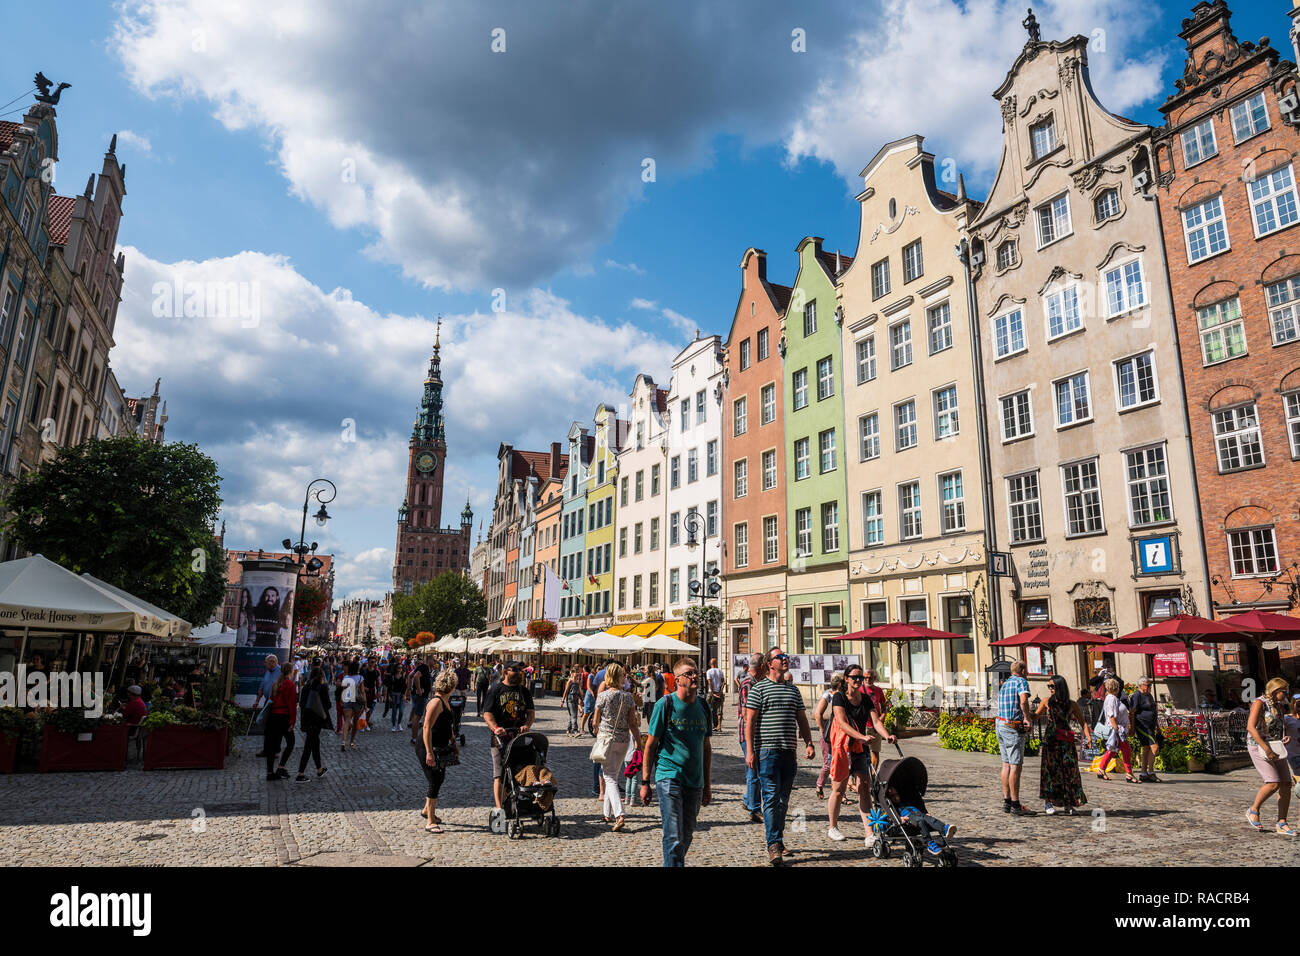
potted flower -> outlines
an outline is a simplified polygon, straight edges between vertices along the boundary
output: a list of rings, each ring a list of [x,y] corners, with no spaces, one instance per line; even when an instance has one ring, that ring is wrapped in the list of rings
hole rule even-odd
[[[19,707],[1,707],[0,712],[0,773],[8,774],[13,772],[23,730],[27,722],[25,712]]]
[[[1185,750],[1189,772],[1201,772],[1205,770],[1210,760],[1211,755],[1204,742],[1199,737],[1195,737],[1186,744]]]
[[[155,700],[142,725],[146,734],[143,762],[144,770],[173,769],[223,769],[231,738],[231,728],[237,725],[240,712],[224,703],[215,687],[204,687],[197,696],[198,708]]]
[[[127,729],[120,714],[108,714],[98,718],[86,717],[83,709],[73,707],[49,710],[42,718],[39,772],[76,771],[124,770],[126,765],[127,745]]]

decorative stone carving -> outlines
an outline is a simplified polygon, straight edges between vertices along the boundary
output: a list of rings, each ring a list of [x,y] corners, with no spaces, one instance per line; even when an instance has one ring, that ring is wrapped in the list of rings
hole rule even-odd
[[[1053,90],[1049,91],[1045,89],[1041,89],[1036,93],[1030,95],[1024,106],[1023,110],[1019,111],[1019,116],[1022,118],[1026,117],[1034,106],[1040,100],[1046,100],[1054,98],[1058,95],[1058,90]]]
[[[1009,94],[1002,100],[1002,112],[1004,123],[1008,126],[1013,126],[1016,113],[1016,99],[1014,94]]]
[[[1073,80],[1075,66],[1078,64],[1078,58],[1074,56],[1068,56],[1061,63],[1058,73],[1060,82],[1062,89],[1067,90],[1071,89]]]

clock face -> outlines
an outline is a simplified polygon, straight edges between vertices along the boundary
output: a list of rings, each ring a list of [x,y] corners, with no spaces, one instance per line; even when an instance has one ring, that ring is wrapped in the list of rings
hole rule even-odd
[[[418,456],[416,460],[416,468],[423,472],[431,472],[436,468],[437,462],[435,457],[431,454],[427,452]]]

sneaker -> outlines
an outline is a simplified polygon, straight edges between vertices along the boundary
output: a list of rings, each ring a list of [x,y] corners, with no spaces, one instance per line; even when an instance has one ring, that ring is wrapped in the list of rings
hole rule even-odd
[[[1055,806],[1052,803],[1048,802],[1045,805],[1045,813],[1048,815],[1053,815],[1057,813]]]
[[[273,782],[278,781],[282,779],[278,774],[274,773],[269,773],[266,778],[268,782]]]
[[[1010,801],[1005,799],[1002,807],[1003,813],[1008,813],[1012,812],[1012,805]]]
[[[948,824],[944,826],[943,834],[944,838],[948,839],[955,835],[956,829],[955,825]]]
[[[927,845],[926,849],[928,853],[934,856],[939,856],[943,848],[935,841],[931,840]]]
[[[836,827],[830,827],[827,832],[828,839],[837,842],[845,841],[845,837],[841,831]]]
[[[1010,808],[1009,812],[1017,816],[1031,816],[1036,815],[1036,812],[1019,804],[1012,804]]]
[[[864,840],[864,844],[867,849],[870,849],[875,843],[877,838],[874,830],[868,830]]]

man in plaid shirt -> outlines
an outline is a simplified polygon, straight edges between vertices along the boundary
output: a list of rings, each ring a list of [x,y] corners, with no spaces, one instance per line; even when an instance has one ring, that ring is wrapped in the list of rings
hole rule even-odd
[[[1022,807],[1019,800],[1019,789],[1025,745],[1032,716],[1029,706],[1029,686],[1024,677],[1027,668],[1022,660],[1011,663],[1011,674],[998,690],[998,713],[996,721],[996,733],[1002,758],[1001,781],[1004,800],[1003,811],[1018,816],[1033,815],[1034,811]]]
[[[754,655],[750,660],[747,672],[739,680],[738,734],[742,753],[742,760],[746,756],[745,721],[745,707],[750,689],[762,677],[763,659],[762,655]],[[746,786],[743,802],[745,810],[749,812],[751,822],[762,823],[761,801],[761,791],[757,771],[746,766]]]

